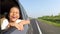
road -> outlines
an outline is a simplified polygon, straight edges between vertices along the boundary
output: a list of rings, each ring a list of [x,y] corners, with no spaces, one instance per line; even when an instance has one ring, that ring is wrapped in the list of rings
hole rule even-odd
[[[60,34],[60,27],[56,27],[52,25],[50,25],[46,23],[44,23],[40,21],[36,20],[32,19],[31,22],[31,24],[33,28],[33,34],[39,34],[37,27],[35,22],[37,21],[38,24],[41,30],[42,34]]]
[[[60,27],[58,27],[45,23],[44,23],[40,21],[38,21],[38,23],[43,34],[60,34]]]
[[[33,34],[42,34],[41,30],[38,24],[38,21],[36,19],[32,19],[31,22],[30,22],[33,29]]]

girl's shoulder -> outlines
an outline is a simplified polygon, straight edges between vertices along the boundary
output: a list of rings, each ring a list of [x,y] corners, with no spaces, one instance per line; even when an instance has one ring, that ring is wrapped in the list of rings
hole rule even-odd
[[[8,22],[8,19],[4,19],[3,22]]]
[[[1,23],[5,23],[3,22],[7,23],[8,21],[8,19],[4,18],[2,20],[1,18]]]
[[[1,26],[1,30],[4,30],[8,24],[9,24],[8,19],[4,19],[2,22]]]
[[[4,19],[2,22],[2,24],[8,24],[8,22],[9,24],[8,19]]]

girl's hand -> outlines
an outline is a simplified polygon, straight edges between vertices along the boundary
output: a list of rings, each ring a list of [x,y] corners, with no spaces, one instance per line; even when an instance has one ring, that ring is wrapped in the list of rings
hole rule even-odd
[[[9,22],[8,27],[12,26],[17,28],[17,29],[22,31],[23,30],[24,30],[23,24],[21,22],[20,24],[14,23],[10,23]]]
[[[9,23],[8,26],[15,26],[15,23]]]
[[[12,26],[14,26],[14,23],[10,23],[6,26],[9,28]]]
[[[20,31],[24,30],[23,24],[20,23],[20,24],[15,23],[15,27],[19,30],[22,30]]]

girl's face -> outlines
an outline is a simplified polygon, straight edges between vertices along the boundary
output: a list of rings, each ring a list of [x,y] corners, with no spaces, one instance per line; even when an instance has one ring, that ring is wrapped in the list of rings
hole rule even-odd
[[[19,18],[20,14],[19,16],[19,9],[16,7],[14,7],[10,9],[9,18],[9,20],[14,22],[15,21]]]

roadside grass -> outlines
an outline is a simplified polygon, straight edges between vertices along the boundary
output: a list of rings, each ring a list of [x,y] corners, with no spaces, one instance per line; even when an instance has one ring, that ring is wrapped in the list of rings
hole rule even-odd
[[[48,24],[53,25],[59,27],[60,27],[60,23],[57,23],[45,20],[41,19],[38,19],[38,20]]]

